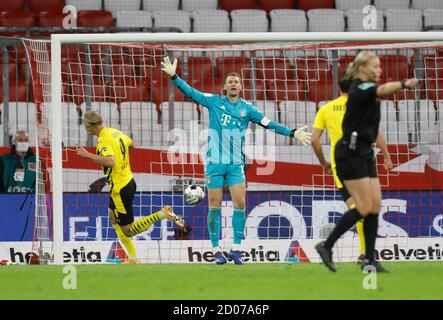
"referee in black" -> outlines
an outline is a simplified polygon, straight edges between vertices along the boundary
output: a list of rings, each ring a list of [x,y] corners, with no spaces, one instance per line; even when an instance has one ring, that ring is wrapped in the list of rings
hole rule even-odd
[[[383,98],[403,89],[411,89],[417,86],[418,82],[415,78],[378,85],[382,71],[379,58],[375,53],[368,51],[361,51],[347,69],[347,77],[352,79],[346,110],[342,125],[343,137],[338,142],[335,149],[335,157],[337,174],[348,190],[355,202],[356,207],[347,211],[338,222],[326,241],[317,244],[316,249],[325,265],[332,271],[337,271],[332,259],[332,249],[336,241],[359,220],[364,219],[364,233],[366,241],[366,259],[361,263],[362,268],[369,266],[373,266],[377,272],[387,272],[375,258],[374,254],[378,225],[378,216],[381,206],[381,188],[377,174],[372,146],[376,139],[380,120],[380,104],[377,98]]]

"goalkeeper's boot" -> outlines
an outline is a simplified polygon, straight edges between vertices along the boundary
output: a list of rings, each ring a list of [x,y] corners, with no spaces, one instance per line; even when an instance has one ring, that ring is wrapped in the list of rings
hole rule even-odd
[[[228,258],[232,260],[233,260],[236,265],[242,265],[245,263],[242,260],[241,256],[242,252],[239,250],[232,250],[232,248],[228,254]]]
[[[122,265],[134,265],[143,263],[138,259],[136,258],[130,258],[126,259],[123,263],[122,261]]]
[[[215,254],[215,261],[217,265],[222,265],[227,263],[227,260],[223,253],[221,251],[217,251]]]
[[[336,267],[332,260],[332,250],[330,249],[325,248],[324,243],[325,242],[319,242],[315,247],[322,261],[328,269],[334,272],[336,272]]]
[[[185,226],[184,218],[182,217],[177,216],[173,211],[171,207],[167,205],[166,205],[164,206],[163,206],[161,211],[162,211],[167,219],[172,221],[178,226],[182,228]]]
[[[366,259],[362,262],[361,266],[362,270],[371,271],[375,269],[376,272],[379,273],[389,273],[389,271],[382,266],[379,262],[374,260],[372,261]]]

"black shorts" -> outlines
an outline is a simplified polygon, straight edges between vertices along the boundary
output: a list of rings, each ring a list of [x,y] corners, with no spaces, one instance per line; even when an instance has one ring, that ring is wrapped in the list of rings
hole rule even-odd
[[[113,211],[117,222],[119,226],[123,226],[128,225],[134,222],[133,209],[133,201],[136,190],[136,184],[133,178],[129,183],[118,191],[112,190],[110,194],[109,208]]]
[[[350,150],[346,142],[341,140],[336,144],[335,154],[336,168],[337,174],[341,181],[358,179],[366,177],[376,178],[377,174],[373,150],[371,145],[358,146],[356,150]]]

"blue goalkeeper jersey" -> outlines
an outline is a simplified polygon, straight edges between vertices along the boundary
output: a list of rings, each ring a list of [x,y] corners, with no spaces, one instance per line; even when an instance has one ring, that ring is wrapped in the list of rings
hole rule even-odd
[[[184,95],[191,99],[195,102],[207,108],[209,112],[209,126],[208,149],[206,156],[206,163],[237,164],[244,164],[245,159],[243,151],[246,130],[250,121],[268,129],[273,129],[276,133],[287,136],[292,136],[292,130],[268,119],[254,106],[240,97],[234,105],[229,101],[228,97],[215,94],[203,93],[191,87],[176,75],[172,82],[182,91]]]

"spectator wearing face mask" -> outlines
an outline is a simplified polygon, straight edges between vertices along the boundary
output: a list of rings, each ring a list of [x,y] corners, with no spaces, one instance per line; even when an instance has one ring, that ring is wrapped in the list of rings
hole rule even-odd
[[[25,193],[29,191],[35,183],[36,175],[36,157],[29,145],[29,134],[25,131],[19,131],[15,134],[11,148],[11,152],[7,153],[0,157],[0,175],[1,179],[0,184],[0,192],[17,193]]]

